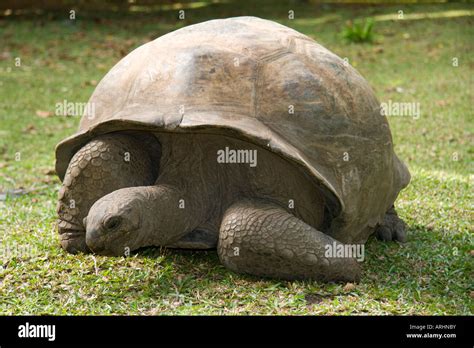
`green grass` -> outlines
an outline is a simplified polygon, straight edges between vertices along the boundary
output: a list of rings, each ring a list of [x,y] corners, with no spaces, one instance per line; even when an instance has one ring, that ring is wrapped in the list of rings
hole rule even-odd
[[[472,280],[473,249],[472,232],[472,195],[473,67],[474,7],[468,4],[414,6],[354,7],[325,6],[313,7],[266,5],[258,9],[253,5],[217,4],[186,10],[186,21],[177,21],[176,11],[165,11],[127,17],[107,13],[113,19],[102,19],[102,13],[86,14],[79,11],[74,25],[61,18],[32,17],[0,19],[0,192],[21,188],[29,193],[0,200],[0,235],[2,246],[0,282],[0,314],[340,314],[472,314],[474,290]],[[413,177],[410,186],[402,192],[397,202],[398,212],[409,223],[408,244],[382,243],[372,238],[367,242],[362,281],[354,286],[303,281],[291,282],[261,279],[233,274],[222,266],[214,252],[184,252],[154,249],[143,250],[126,259],[86,255],[68,255],[59,248],[55,225],[56,196],[60,183],[53,173],[55,144],[75,131],[79,117],[38,117],[37,111],[54,113],[55,103],[64,101],[86,102],[98,80],[125,54],[135,47],[175,28],[213,18],[249,14],[276,20],[305,33],[351,63],[372,85],[380,101],[420,102],[421,116],[417,119],[406,117],[389,117],[397,153],[408,165]],[[347,20],[374,18],[375,44],[346,44],[339,36]],[[393,20],[400,9],[406,14],[405,20]],[[288,9],[295,10],[295,20],[287,19]],[[459,67],[452,67],[452,57],[459,57]],[[21,67],[15,67],[15,57],[21,57]],[[19,162],[14,159],[18,151],[21,155]]]
[[[350,21],[346,24],[346,26],[342,32],[342,37],[349,42],[359,43],[368,42],[373,42],[374,40],[372,31],[374,22],[371,18],[367,18],[364,22],[358,21],[354,22]]]

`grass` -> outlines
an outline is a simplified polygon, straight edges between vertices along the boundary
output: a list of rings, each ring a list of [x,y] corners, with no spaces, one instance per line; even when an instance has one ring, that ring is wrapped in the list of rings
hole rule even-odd
[[[0,282],[0,314],[275,314],[280,315],[415,314],[419,315],[454,314],[473,315],[472,254],[472,133],[474,8],[471,4],[374,6],[293,6],[295,20],[287,19],[288,8],[282,5],[262,5],[222,3],[186,10],[186,21],[178,21],[175,10],[121,16],[111,13],[106,20],[100,12],[88,14],[79,11],[75,23],[57,15],[0,19],[0,193],[0,235],[2,246]],[[348,61],[369,81],[381,102],[420,102],[421,117],[389,117],[397,154],[408,163],[413,178],[410,186],[402,192],[397,202],[398,210],[409,226],[408,244],[382,243],[372,238],[367,242],[362,282],[354,285],[266,280],[234,274],[221,266],[215,252],[192,252],[146,249],[125,259],[87,255],[68,255],[59,248],[55,225],[55,206],[60,183],[53,171],[55,144],[75,131],[80,118],[51,116],[58,101],[86,102],[97,82],[121,57],[132,49],[175,28],[213,18],[250,14],[276,20],[305,33]],[[339,35],[347,20],[361,19],[374,17],[377,40],[372,44],[346,44]],[[399,9],[407,15],[404,20],[396,20]],[[452,57],[458,57],[459,66],[453,68]],[[15,67],[15,57],[21,57],[21,67]]]
[[[342,37],[350,42],[358,43],[367,42],[371,42],[374,40],[372,31],[374,22],[371,18],[367,18],[364,22],[348,22],[345,28],[342,32]]]

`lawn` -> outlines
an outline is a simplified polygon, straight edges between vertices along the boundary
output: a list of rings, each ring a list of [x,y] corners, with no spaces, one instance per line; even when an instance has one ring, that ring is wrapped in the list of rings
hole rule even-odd
[[[134,12],[127,16],[108,11],[76,12],[76,20],[68,20],[68,13],[0,17],[0,245],[0,314],[259,314],[282,315],[413,314],[420,315],[455,314],[472,315],[474,295],[472,269],[474,253],[472,227],[473,69],[474,6],[470,4],[367,6],[266,5],[258,8],[250,3],[209,4],[202,2],[186,10],[186,20],[178,20],[177,8],[162,7],[152,12]],[[396,204],[399,213],[408,225],[408,243],[383,243],[373,238],[368,240],[362,278],[359,284],[326,284],[308,281],[277,281],[233,274],[220,264],[215,252],[193,252],[145,249],[126,258],[66,254],[59,246],[55,228],[57,195],[60,183],[54,172],[54,146],[62,139],[74,133],[80,117],[54,116],[56,102],[86,102],[100,79],[123,56],[136,47],[176,28],[210,19],[252,14],[280,22],[308,35],[349,62],[369,81],[381,102],[419,102],[420,117],[389,117],[397,154],[408,164],[413,181],[401,194]],[[348,19],[374,17],[375,42],[363,44],[348,43],[341,39],[340,33]],[[288,10],[294,10],[295,19],[288,19]]]

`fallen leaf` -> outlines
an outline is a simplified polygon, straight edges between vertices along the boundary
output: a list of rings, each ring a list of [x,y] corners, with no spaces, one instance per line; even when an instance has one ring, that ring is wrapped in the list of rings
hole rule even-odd
[[[49,176],[47,176],[43,178],[39,181],[46,184],[49,184],[53,182],[53,179]]]
[[[56,172],[54,168],[48,168],[44,170],[43,169],[43,173],[46,175],[56,175]]]
[[[28,126],[27,124],[27,127],[23,129],[23,133],[36,134],[37,132],[36,128],[33,124],[29,124]]]
[[[53,115],[52,112],[48,111],[38,110],[36,110],[36,115],[42,118],[46,118],[51,116]]]
[[[82,84],[80,84],[84,87],[89,86],[96,86],[98,82],[95,80],[90,80],[82,82]]]
[[[438,100],[435,102],[437,106],[445,106],[449,104],[449,102],[445,100]]]
[[[354,290],[356,288],[355,284],[348,282],[350,283],[346,283],[346,284],[343,288],[343,290],[347,292],[350,291]]]
[[[7,60],[11,59],[11,52],[7,51],[5,51],[0,53],[0,60]]]

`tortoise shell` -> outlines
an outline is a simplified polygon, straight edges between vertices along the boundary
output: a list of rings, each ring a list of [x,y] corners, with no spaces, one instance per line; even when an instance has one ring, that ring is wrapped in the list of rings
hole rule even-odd
[[[77,133],[59,143],[56,148],[56,171],[62,180],[71,158],[77,150],[97,135],[123,130],[143,130],[152,132],[211,133],[235,137],[264,147],[302,167],[324,191],[332,222],[328,234],[345,243],[364,242],[394,202],[400,190],[408,184],[410,175],[406,167],[394,153],[390,129],[386,117],[381,115],[380,104],[365,79],[343,60],[308,37],[294,30],[274,22],[253,17],[238,17],[209,21],[179,29],[137,48],[116,64],[99,83],[89,101],[94,113],[83,114]]]

